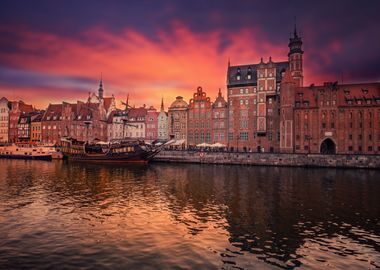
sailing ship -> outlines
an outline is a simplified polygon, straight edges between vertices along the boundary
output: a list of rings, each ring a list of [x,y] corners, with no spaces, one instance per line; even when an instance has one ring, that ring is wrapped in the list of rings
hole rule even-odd
[[[92,121],[85,121],[84,124],[86,125],[87,131],[86,140],[82,141],[71,137],[62,137],[60,145],[64,158],[71,160],[93,162],[120,162],[124,163],[128,162],[139,163],[147,163],[162,150],[165,144],[150,144],[140,140],[127,139],[125,136],[125,126],[131,126],[136,127],[133,125],[128,123],[128,114],[131,107],[128,103],[129,94],[126,101],[121,103],[125,106],[125,110],[121,111],[123,112],[123,137],[122,139],[106,142],[95,139],[91,141],[88,135],[88,128]],[[83,107],[91,110],[90,106],[83,106]]]
[[[157,154],[161,151],[163,145],[157,146],[145,143],[142,141],[134,141],[124,140],[112,142],[107,142],[97,141],[90,143],[81,141],[71,138],[61,138],[61,152],[63,153],[64,157],[70,160],[94,162],[109,162],[116,163],[114,162],[129,163],[147,163]]]

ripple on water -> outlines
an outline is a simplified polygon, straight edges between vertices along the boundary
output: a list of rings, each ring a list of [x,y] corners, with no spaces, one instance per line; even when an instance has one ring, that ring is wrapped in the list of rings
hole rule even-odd
[[[182,165],[118,166],[91,165],[61,162],[31,162],[0,160],[0,268],[13,269],[22,268],[53,269],[57,268],[80,269],[260,269],[294,269],[300,267],[315,269],[327,268],[368,269],[379,268],[380,256],[379,214],[380,175],[376,172],[355,171],[246,167]]]

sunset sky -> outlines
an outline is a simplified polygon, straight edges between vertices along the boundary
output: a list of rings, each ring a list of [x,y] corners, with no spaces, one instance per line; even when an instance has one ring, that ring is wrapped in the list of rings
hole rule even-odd
[[[129,93],[132,104],[138,106],[145,104],[158,107],[162,96],[167,107],[179,94],[188,100],[198,86],[202,86],[213,100],[220,87],[225,94],[228,57],[232,65],[258,63],[262,56],[266,62],[270,56],[275,61],[287,60],[288,42],[290,34],[293,30],[296,15],[297,26],[304,42],[304,67],[305,85],[332,81],[357,82],[380,81],[380,1],[291,1],[287,0],[277,1],[212,1],[89,1],[24,1],[1,1],[0,18],[0,96],[6,96],[9,100],[20,99],[44,109],[49,103],[73,102],[86,99],[89,92],[97,91],[101,72],[106,96],[114,94],[119,103]]]

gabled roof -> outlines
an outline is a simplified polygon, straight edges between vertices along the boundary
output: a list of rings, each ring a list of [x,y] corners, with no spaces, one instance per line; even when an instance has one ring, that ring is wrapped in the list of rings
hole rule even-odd
[[[104,99],[103,97],[104,107],[107,112],[108,111],[111,105],[114,98],[112,97],[105,97]]]
[[[42,121],[58,121],[62,115],[62,104],[49,104],[48,108],[47,109],[42,118]]]

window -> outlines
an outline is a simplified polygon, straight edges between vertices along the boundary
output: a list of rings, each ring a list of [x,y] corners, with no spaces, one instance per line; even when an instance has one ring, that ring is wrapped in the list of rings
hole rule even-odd
[[[246,140],[244,141],[248,140],[248,132],[240,132],[239,138],[237,139],[244,140]]]
[[[243,105],[244,104],[244,100],[241,99],[240,101],[240,105]]]
[[[248,99],[245,100],[245,105],[248,105]]]
[[[349,146],[348,149],[348,151],[353,151],[353,147],[351,146]]]
[[[243,89],[240,89],[240,94],[243,94]]]

